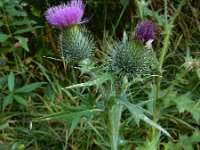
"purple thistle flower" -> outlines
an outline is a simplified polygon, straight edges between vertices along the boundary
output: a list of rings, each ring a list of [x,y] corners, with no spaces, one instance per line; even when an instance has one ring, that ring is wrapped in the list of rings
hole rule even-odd
[[[134,33],[136,38],[138,38],[140,40],[144,41],[145,43],[151,40],[152,41],[154,40],[156,35],[155,31],[155,27],[152,21],[150,20],[146,20],[140,23],[136,26],[135,33]]]
[[[72,1],[66,4],[63,4],[56,6],[48,8],[46,12],[44,14],[47,21],[52,25],[56,27],[64,27],[75,24],[79,24],[82,23],[81,20],[82,16],[83,18],[84,10],[85,6],[81,0],[72,0]]]

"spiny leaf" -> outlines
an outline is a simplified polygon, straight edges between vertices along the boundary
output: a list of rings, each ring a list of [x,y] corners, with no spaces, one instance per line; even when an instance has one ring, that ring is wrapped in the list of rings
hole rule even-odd
[[[194,101],[189,98],[188,99],[188,94],[183,94],[185,95],[182,95],[178,97],[175,99],[174,100],[176,104],[178,109],[180,112],[184,112],[185,110],[191,113],[193,118],[195,119],[195,121],[199,122],[200,118],[200,101],[194,102],[196,101]]]
[[[104,74],[102,75],[97,77],[93,80],[87,82],[74,85],[69,86],[64,88],[65,89],[70,89],[80,87],[82,87],[95,86],[93,85],[97,86],[101,84],[106,82],[107,80],[111,80],[112,81],[113,80],[113,76],[110,74]]]
[[[161,126],[154,122],[149,118],[145,115],[144,116],[143,109],[139,109],[139,107],[138,107],[133,104],[132,104],[126,100],[123,100],[119,99],[119,102],[127,108],[132,114],[136,120],[136,121],[140,119],[147,123],[148,124],[156,128],[162,132],[169,137],[172,138],[170,134],[163,128]]]
[[[102,112],[102,110],[100,109],[92,109],[90,110],[84,110],[75,112],[71,112],[67,111],[54,113],[49,115],[46,115],[37,119],[38,120],[45,120],[60,119],[65,119],[71,121],[75,118],[79,117],[78,118],[85,116],[87,117],[88,116],[94,115],[100,112]]]

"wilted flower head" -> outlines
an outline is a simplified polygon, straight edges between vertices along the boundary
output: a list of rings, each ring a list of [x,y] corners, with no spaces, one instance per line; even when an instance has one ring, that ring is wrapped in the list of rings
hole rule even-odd
[[[62,4],[57,6],[51,7],[44,13],[45,15],[46,20],[52,25],[56,27],[65,27],[74,24],[80,24],[81,22],[81,18],[83,17],[84,11],[85,6],[81,0],[72,0],[72,1],[66,4]]]
[[[155,38],[155,27],[152,21],[150,20],[146,20],[142,22],[137,25],[134,33],[136,38],[138,38],[140,40],[144,41],[145,43],[149,41],[150,40],[154,40]]]

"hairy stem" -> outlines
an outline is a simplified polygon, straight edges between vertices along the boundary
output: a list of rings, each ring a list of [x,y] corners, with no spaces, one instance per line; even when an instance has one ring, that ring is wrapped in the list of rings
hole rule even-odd
[[[119,142],[119,138],[118,140],[119,136],[120,122],[121,119],[122,105],[117,105],[117,104],[113,106],[112,107],[108,114],[109,118],[109,135],[110,133],[109,137],[110,137],[111,150],[117,150],[118,148]]]
[[[111,150],[117,150],[118,148],[119,143],[120,143],[119,139],[120,135],[119,136],[120,124],[121,117],[123,106],[117,103],[113,103],[110,107],[108,112],[109,124],[109,133],[111,148]],[[126,92],[129,86],[128,80],[126,76],[122,79],[122,87],[120,91],[118,92],[121,94]]]

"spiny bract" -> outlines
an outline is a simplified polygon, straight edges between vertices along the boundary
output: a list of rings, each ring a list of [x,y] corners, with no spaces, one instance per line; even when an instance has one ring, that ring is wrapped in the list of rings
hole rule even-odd
[[[66,61],[71,62],[78,62],[86,58],[88,58],[93,54],[95,45],[94,42],[94,40],[92,36],[87,30],[87,29],[81,26],[71,26],[71,27],[64,29],[61,33],[59,38],[59,42],[58,42],[61,54],[65,59]]]
[[[121,42],[116,42],[112,45],[110,46],[111,54],[109,61],[109,65],[111,70],[118,74],[123,75],[131,75],[136,76],[144,74],[148,71],[150,64],[149,65],[151,56],[150,54],[150,50],[148,49],[142,44],[136,41],[131,41],[127,39]]]

